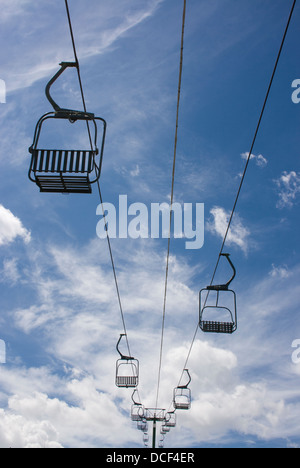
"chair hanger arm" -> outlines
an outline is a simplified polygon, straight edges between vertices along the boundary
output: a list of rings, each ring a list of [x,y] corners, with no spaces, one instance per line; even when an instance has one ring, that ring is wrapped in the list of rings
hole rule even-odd
[[[45,93],[47,98],[51,105],[54,109],[58,117],[65,118],[69,118],[74,121],[81,119],[94,119],[94,114],[89,113],[85,112],[62,108],[55,102],[50,93],[50,90],[52,86],[67,68],[78,68],[78,62],[62,62],[58,65],[61,67],[55,75],[51,79],[46,86]]]
[[[179,389],[187,389],[192,380],[191,377],[190,373],[188,369],[184,369],[184,370],[186,373],[188,377],[188,379],[189,379],[187,384],[182,386],[178,386]]]
[[[134,358],[130,356],[126,356],[122,354],[119,348],[120,343],[122,339],[122,338],[128,336],[125,334],[120,334],[120,337],[116,346],[116,348],[118,352],[119,353],[122,360],[128,360],[126,361],[134,360]]]
[[[234,279],[235,279],[236,275],[236,270],[230,258],[230,254],[223,254],[223,253],[220,255],[226,257],[233,271],[233,275],[230,280],[226,283],[227,288],[227,290]]]
[[[233,271],[233,275],[229,281],[227,283],[219,285],[211,285],[207,287],[207,290],[210,291],[228,291],[230,285],[234,279],[236,275],[236,270],[230,258],[230,254],[226,253],[221,253],[220,256],[225,257],[228,261]]]
[[[53,99],[50,94],[50,89],[51,87],[67,68],[74,67],[78,68],[76,67],[78,66],[76,62],[63,62],[59,64],[61,68],[60,69],[51,79],[48,83],[45,90],[46,96],[48,100],[56,112],[58,112],[62,110],[58,105]]]

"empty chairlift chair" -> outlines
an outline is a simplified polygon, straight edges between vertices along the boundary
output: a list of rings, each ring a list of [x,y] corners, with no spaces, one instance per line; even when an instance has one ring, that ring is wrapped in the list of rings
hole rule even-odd
[[[164,448],[164,440],[165,436],[166,435],[162,434],[160,439],[159,441],[158,448]]]
[[[116,348],[120,355],[120,359],[116,362],[116,386],[120,388],[135,388],[138,386],[139,378],[139,361],[132,357],[129,357],[122,354],[119,349],[119,345],[122,339],[127,334],[121,334]]]
[[[37,185],[41,192],[54,193],[92,193],[92,184],[98,181],[100,177],[102,164],[106,131],[106,124],[105,120],[90,113],[60,108],[50,95],[50,89],[52,85],[65,70],[70,67],[77,67],[76,63],[63,62],[60,69],[47,85],[46,90],[46,96],[50,103],[54,107],[54,112],[49,112],[41,117],[36,126],[33,143],[29,149],[31,156],[31,161],[29,171],[29,179]],[[74,137],[78,131],[76,127],[76,122],[81,121],[86,122],[89,127],[90,144],[87,147],[78,149],[73,148],[58,148],[53,145],[49,148],[40,145],[40,138],[42,133],[47,133],[46,128],[46,124],[51,120],[58,122],[65,121],[69,124],[74,126]],[[102,130],[101,146],[99,151],[98,146],[99,122]]]
[[[227,259],[233,271],[233,277],[225,284],[208,286],[207,288],[201,290],[199,296],[199,326],[203,332],[210,333],[231,334],[235,332],[237,328],[237,314],[236,295],[234,291],[228,288],[236,275],[236,271],[229,254],[220,254]]]
[[[174,410],[173,412],[168,412],[165,417],[165,426],[173,428],[176,427],[176,422],[177,422],[176,418],[176,414]]]
[[[168,426],[166,426],[165,424],[161,426],[161,434],[164,435],[168,433],[169,433],[171,428]]]
[[[189,410],[191,407],[191,391],[188,387],[191,381],[191,377],[188,369],[183,370],[187,375],[188,379],[188,383],[187,384],[183,386],[179,386],[174,389],[173,398],[173,403],[175,410]]]
[[[144,432],[143,439],[143,440],[145,447],[148,447],[149,440],[149,436],[147,432],[145,434]]]
[[[137,422],[137,429],[144,433],[147,433],[148,431],[148,423],[146,419],[145,418],[138,421]]]

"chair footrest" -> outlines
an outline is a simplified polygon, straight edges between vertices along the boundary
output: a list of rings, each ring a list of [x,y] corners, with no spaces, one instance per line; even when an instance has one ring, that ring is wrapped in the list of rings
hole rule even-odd
[[[50,176],[36,176],[36,182],[39,187],[41,192],[54,193],[92,193],[91,185],[88,177],[84,176],[68,176],[64,175],[54,176]]]
[[[204,332],[213,333],[218,333],[231,334],[235,331],[235,327],[234,323],[230,322],[224,322],[208,321],[205,321],[201,322],[200,327]]]

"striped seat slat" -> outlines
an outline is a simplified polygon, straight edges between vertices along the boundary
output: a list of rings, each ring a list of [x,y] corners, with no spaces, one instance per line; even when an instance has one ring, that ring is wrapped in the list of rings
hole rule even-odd
[[[34,172],[43,173],[83,173],[91,173],[94,167],[94,155],[93,151],[58,150],[34,149],[32,157],[32,168]]]

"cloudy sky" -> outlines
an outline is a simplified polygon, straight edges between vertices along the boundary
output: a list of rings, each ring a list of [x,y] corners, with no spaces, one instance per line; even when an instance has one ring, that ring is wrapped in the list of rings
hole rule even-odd
[[[43,91],[47,82],[58,69],[58,62],[74,60],[63,1],[0,0],[0,79],[6,83],[6,103],[1,103],[0,150],[0,282],[1,304],[0,327],[0,447],[143,447],[142,435],[130,419],[131,391],[114,387],[117,340],[123,329],[106,239],[96,236],[98,196],[96,189],[92,195],[43,195],[27,178],[30,145],[37,120],[51,109]],[[297,4],[225,250],[229,252],[238,272],[233,285],[238,297],[238,330],[233,336],[209,336],[198,331],[188,363],[191,375],[192,410],[178,413],[178,424],[165,439],[165,447],[300,447],[300,366],[292,344],[300,338],[299,299],[300,295],[299,216],[300,190],[299,139],[300,105],[292,101],[292,83],[300,77],[299,26],[300,8]],[[177,203],[205,203],[205,242],[200,250],[186,250],[184,238],[172,238],[159,407],[169,409],[174,388],[178,384],[198,321],[198,294],[210,281],[259,116],[291,7],[291,0],[188,0],[174,198]],[[108,126],[101,184],[104,201],[118,206],[119,195],[127,195],[129,204],[170,202],[182,11],[182,0],[69,0],[88,110],[106,119]],[[162,316],[167,239],[111,239],[131,351],[140,361],[140,396],[145,407],[155,406]],[[82,108],[76,72],[69,70],[56,85],[54,93],[62,107]],[[220,264],[216,281],[227,281],[228,270]],[[85,136],[77,133],[73,141],[80,142]]]

